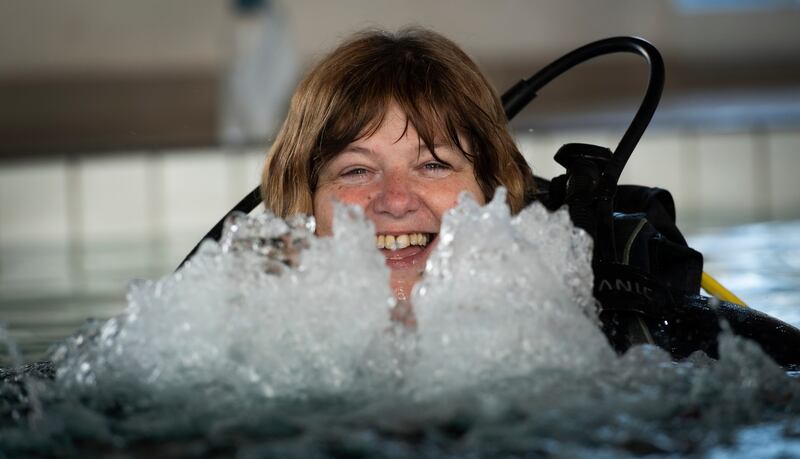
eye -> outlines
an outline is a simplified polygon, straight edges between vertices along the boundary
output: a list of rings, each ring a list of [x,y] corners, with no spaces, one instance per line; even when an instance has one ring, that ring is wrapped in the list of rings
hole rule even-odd
[[[349,169],[345,171],[340,175],[344,176],[357,176],[364,175],[368,173],[367,169],[358,167],[360,168],[355,168]]]
[[[370,168],[358,166],[352,166],[344,169],[339,173],[338,180],[346,184],[359,184],[367,182],[372,176],[373,172]]]
[[[431,161],[429,162],[424,164],[423,166],[425,169],[432,170],[450,169],[450,166],[442,162],[436,161]]]
[[[427,176],[432,177],[440,177],[448,175],[452,170],[452,166],[448,164],[441,161],[432,160],[422,164],[421,169],[423,173]]]

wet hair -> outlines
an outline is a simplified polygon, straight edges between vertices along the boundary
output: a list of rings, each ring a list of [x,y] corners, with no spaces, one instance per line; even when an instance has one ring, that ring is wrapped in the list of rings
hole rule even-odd
[[[507,199],[513,213],[519,212],[534,191],[534,179],[530,168],[516,146],[507,129],[507,120],[498,96],[475,64],[455,43],[435,32],[418,28],[406,28],[395,34],[380,31],[364,31],[355,35],[321,60],[302,80],[292,98],[287,117],[268,155],[262,176],[261,192],[266,208],[283,218],[298,213],[313,214],[313,198],[320,173],[329,162],[352,142],[369,136],[379,129],[390,104],[396,102],[429,150],[435,156],[434,144],[445,142],[456,146],[472,164],[477,182],[486,200],[491,199],[496,188],[502,185],[508,189]]]

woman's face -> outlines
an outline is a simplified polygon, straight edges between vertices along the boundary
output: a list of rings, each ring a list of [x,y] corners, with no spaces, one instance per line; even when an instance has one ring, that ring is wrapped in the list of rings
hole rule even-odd
[[[332,235],[333,205],[334,201],[358,205],[364,209],[367,217],[374,222],[376,230],[376,246],[381,250],[391,271],[391,287],[398,299],[407,299],[413,286],[424,270],[427,259],[435,244],[444,212],[454,206],[460,193],[467,190],[481,205],[485,201],[475,177],[472,165],[456,146],[436,142],[436,154],[441,161],[436,160],[421,141],[413,125],[406,123],[406,115],[395,103],[388,109],[383,123],[373,135],[353,142],[326,165],[321,172],[313,202],[318,236]]]

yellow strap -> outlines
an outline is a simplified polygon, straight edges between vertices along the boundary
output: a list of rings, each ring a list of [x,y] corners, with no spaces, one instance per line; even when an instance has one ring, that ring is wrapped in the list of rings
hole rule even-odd
[[[703,271],[701,279],[701,287],[711,295],[723,301],[737,304],[747,308],[746,303],[739,298],[710,275]]]

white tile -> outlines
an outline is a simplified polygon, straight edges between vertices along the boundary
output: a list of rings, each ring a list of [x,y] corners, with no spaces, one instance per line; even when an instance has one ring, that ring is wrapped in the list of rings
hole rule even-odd
[[[245,193],[251,190],[256,183],[248,179],[247,174],[245,157],[242,152],[228,152],[226,157],[228,173],[227,176],[227,184],[229,195],[228,197],[231,207],[243,197]]]
[[[49,162],[7,165],[0,168],[0,244],[33,243],[39,242],[56,243],[65,243],[69,234],[67,211],[67,164],[63,159]]]
[[[230,163],[229,186],[232,192],[230,199],[230,207],[237,203],[247,194],[251,192],[260,185],[262,170],[264,166],[266,147],[259,149],[250,149],[242,151],[237,151],[228,156]]]
[[[700,159],[698,136],[695,132],[677,131],[675,134],[679,141],[680,150],[679,155],[680,191],[674,195],[678,222],[682,228],[686,226],[685,231],[689,231],[703,227],[704,209],[704,201],[701,190],[702,174]]]
[[[693,195],[687,192],[686,179],[688,174],[683,170],[682,157],[682,147],[680,135],[673,131],[654,134],[646,134],[639,143],[631,155],[620,179],[619,184],[630,184],[663,188],[670,192],[675,202],[678,215],[683,210],[694,209],[698,204]]]
[[[164,250],[165,248],[165,256],[163,262],[164,267],[170,270],[176,268],[181,262],[200,241],[216,222],[216,220],[209,224],[207,228],[195,231],[171,232],[165,241]]]
[[[633,184],[658,187],[675,190],[674,194],[679,194],[683,184],[681,180],[681,147],[680,140],[678,135],[663,133],[657,136],[651,134],[642,139],[630,157],[619,182]]]
[[[112,157],[87,159],[81,165],[81,189],[84,241],[89,244],[93,242],[141,240],[149,237],[151,232],[151,214],[148,208],[148,179],[147,156],[134,153]]]
[[[235,191],[236,202],[243,197],[245,193],[252,191],[255,187],[259,185],[261,178],[261,174],[264,164],[266,152],[266,146],[262,149],[253,149],[234,153],[230,158],[235,161],[235,174],[231,174],[232,187]]]
[[[264,149],[250,152],[245,155],[244,164],[245,162],[245,179],[247,183],[251,184],[250,190],[261,182],[262,173],[265,165],[268,148],[266,146]]]
[[[124,292],[127,282],[133,278],[147,278],[158,277],[164,273],[154,268],[160,255],[148,240],[140,240],[142,241],[106,244],[95,244],[85,247],[83,258],[85,277],[85,290],[97,293],[105,293]]]
[[[702,134],[697,136],[696,143],[697,164],[699,169],[699,190],[705,222],[713,224],[732,224],[752,221],[756,215],[756,200],[753,141],[751,133],[729,133],[727,134]]]
[[[223,153],[216,151],[196,151],[186,152],[182,151],[166,154],[163,163],[163,180],[165,224],[167,232],[179,233],[188,231],[193,232],[209,226],[231,206],[227,162]]]
[[[33,243],[6,245],[0,246],[0,297],[28,296],[32,294],[43,296],[51,294],[58,294],[71,293],[80,281],[75,277],[80,275],[80,270],[74,264],[74,255],[64,243],[37,242]]]
[[[549,180],[558,175],[563,173],[565,170],[552,159],[558,148],[551,136],[531,134],[519,134],[515,136],[518,148],[525,158],[533,171],[535,175]]]
[[[163,162],[163,201],[164,223],[163,231],[167,264],[177,264],[202,236],[235,204],[231,198],[232,193],[229,188],[229,165],[222,151],[182,151],[166,153]]]
[[[781,219],[791,219],[800,218],[800,131],[771,132],[768,139],[770,180],[770,195],[773,217]]]

